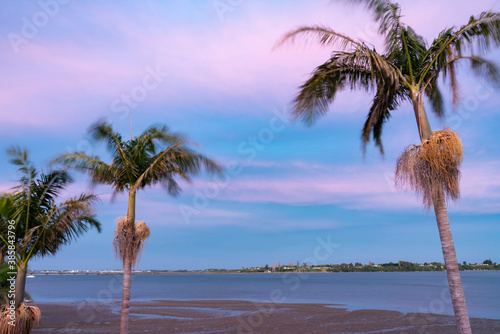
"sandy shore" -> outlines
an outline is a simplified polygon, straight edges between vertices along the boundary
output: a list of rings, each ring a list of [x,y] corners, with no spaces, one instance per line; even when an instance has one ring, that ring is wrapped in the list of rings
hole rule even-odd
[[[394,311],[370,310],[347,311],[339,306],[316,304],[285,304],[257,303],[241,301],[156,301],[152,302],[132,302],[129,333],[268,333],[272,334],[289,333],[410,333],[457,333],[453,317],[431,314],[410,313],[406,314]],[[119,317],[120,303],[100,304],[92,302],[62,304],[37,304],[42,312],[42,323],[33,333],[119,333]],[[471,318],[474,333],[500,333],[500,320],[494,320]]]

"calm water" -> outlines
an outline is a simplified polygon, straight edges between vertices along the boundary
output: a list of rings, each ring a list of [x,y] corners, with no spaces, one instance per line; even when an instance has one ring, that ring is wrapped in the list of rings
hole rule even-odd
[[[133,276],[132,287],[132,299],[136,301],[165,300],[243,300],[259,302],[280,302],[342,304],[350,310],[361,309],[378,309],[395,310],[403,312],[427,312],[445,314],[453,314],[445,272],[420,272],[418,273],[360,273],[260,274],[190,274],[168,275],[141,275]],[[36,302],[72,302],[86,300],[97,300],[103,302],[121,300],[121,276],[90,275],[62,276],[39,276],[27,280],[27,290]],[[500,272],[465,272],[461,273],[470,316],[485,318],[500,319]]]

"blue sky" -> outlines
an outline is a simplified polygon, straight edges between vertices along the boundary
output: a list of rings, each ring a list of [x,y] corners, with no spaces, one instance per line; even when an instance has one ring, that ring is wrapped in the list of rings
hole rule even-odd
[[[322,24],[370,42],[380,49],[381,42],[369,14],[362,9],[324,0],[306,1],[140,1],[114,1],[103,4],[97,1],[43,0],[39,2],[11,1],[4,4],[0,24],[1,114],[0,135],[2,152],[12,144],[28,148],[34,161],[41,166],[62,153],[80,150],[109,159],[103,147],[91,144],[85,132],[92,123],[104,116],[119,132],[129,136],[129,111],[137,134],[152,124],[165,124],[201,145],[198,149],[228,168],[224,181],[203,175],[184,185],[182,194],[174,199],[158,188],[138,193],[137,218],[148,222],[152,232],[138,269],[171,269],[234,268],[317,259],[317,249],[326,242],[333,245],[320,262],[331,263],[409,261],[443,261],[434,214],[425,210],[414,194],[393,188],[394,161],[405,146],[419,141],[411,106],[406,104],[394,113],[383,134],[386,155],[382,157],[371,143],[363,160],[360,133],[372,96],[364,92],[342,92],[327,115],[311,128],[292,122],[286,117],[296,90],[314,68],[327,59],[330,51],[311,44],[272,49],[281,34],[299,25]],[[490,257],[499,263],[500,211],[500,148],[498,91],[472,76],[466,67],[459,67],[462,103],[452,111],[449,92],[445,87],[447,120],[431,119],[433,129],[450,126],[462,136],[465,156],[462,172],[462,199],[448,207],[459,261],[480,262]],[[103,226],[103,233],[90,232],[53,257],[32,261],[31,269],[104,269],[122,266],[114,257],[111,243],[117,218],[126,214],[125,195],[110,203],[110,188],[98,187],[93,190],[101,195],[98,216]],[[444,28],[466,23],[470,15],[486,10],[500,11],[499,1],[424,1],[401,1],[406,22],[430,41]],[[15,170],[3,152],[0,156],[0,191],[7,191],[16,182]],[[68,190],[66,196],[89,190],[87,180],[76,175],[76,181]],[[494,50],[487,57],[500,62],[500,53]]]

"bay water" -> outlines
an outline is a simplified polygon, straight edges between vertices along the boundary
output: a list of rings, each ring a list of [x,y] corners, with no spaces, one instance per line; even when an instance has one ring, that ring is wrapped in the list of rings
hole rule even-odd
[[[350,310],[365,309],[376,309],[426,313],[453,314],[447,281],[446,272],[379,272],[375,273],[273,273],[251,274],[172,274],[132,275],[132,301],[175,300],[242,300],[255,302],[292,303],[315,303],[340,305]],[[38,275],[27,280],[26,290],[35,302],[52,302],[56,303],[93,301],[103,303],[121,300],[122,275]],[[475,271],[461,273],[470,317],[500,319],[500,271]]]

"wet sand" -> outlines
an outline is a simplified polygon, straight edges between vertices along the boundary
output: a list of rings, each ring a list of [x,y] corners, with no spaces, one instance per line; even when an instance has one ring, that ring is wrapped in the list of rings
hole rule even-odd
[[[394,311],[370,310],[347,311],[340,306],[317,304],[286,304],[258,303],[242,301],[156,301],[152,302],[131,302],[129,333],[267,333],[271,334],[292,333],[302,334],[311,333],[429,333],[444,334],[457,332],[453,317],[433,314],[411,313],[402,313]],[[91,302],[61,304],[37,304],[42,313],[42,322],[32,333],[119,333],[120,303],[102,304]],[[500,320],[471,318],[473,333],[500,333]]]

